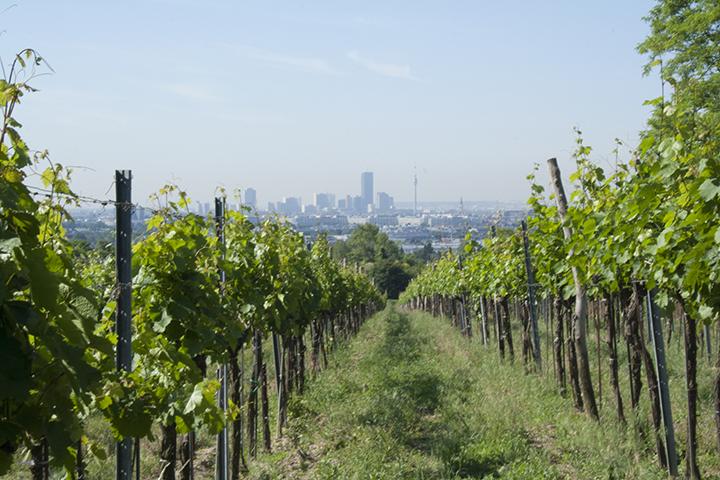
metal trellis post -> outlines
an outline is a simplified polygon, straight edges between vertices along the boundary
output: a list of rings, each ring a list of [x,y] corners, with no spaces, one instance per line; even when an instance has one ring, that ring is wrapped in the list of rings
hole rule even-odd
[[[226,425],[217,436],[216,463],[216,480],[228,480],[228,430]],[[215,198],[215,216],[216,232],[222,253],[224,258],[224,219],[225,207],[223,199],[219,198]],[[220,389],[218,393],[218,406],[225,414],[227,410],[227,364],[223,364],[218,367],[217,377],[220,383]],[[221,268],[220,273],[221,293],[222,295],[222,286],[225,281],[225,273]]]
[[[118,371],[130,372],[132,368],[132,334],[131,327],[132,285],[131,258],[132,254],[131,193],[131,186],[132,174],[130,170],[120,170],[115,172],[116,198],[116,268],[117,290],[116,331],[118,339],[116,353],[116,367]],[[127,437],[116,443],[116,480],[131,480],[133,462],[132,453],[133,439]]]
[[[661,321],[657,306],[654,299],[655,295],[655,291],[648,291],[646,296],[647,302],[647,318],[655,359],[655,368],[659,384],[660,404],[661,415],[664,427],[667,464],[669,474],[674,477],[678,475],[678,461],[676,452],[673,421],[671,407],[669,391],[668,378],[665,355]]]
[[[521,224],[522,228],[525,262],[528,284],[528,294],[529,310],[534,346],[534,358],[539,372],[542,371],[540,336],[537,321],[537,317],[535,301],[535,279],[530,256],[528,234],[526,221],[522,220]]]

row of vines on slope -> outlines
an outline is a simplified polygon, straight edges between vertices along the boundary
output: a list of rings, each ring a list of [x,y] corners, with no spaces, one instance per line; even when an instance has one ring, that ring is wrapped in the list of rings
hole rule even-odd
[[[699,478],[697,433],[698,385],[697,355],[699,331],[708,340],[711,325],[717,325],[720,317],[720,71],[720,9],[715,1],[658,1],[646,18],[651,32],[637,49],[650,57],[645,72],[658,69],[663,82],[672,86],[670,99],[663,96],[647,102],[654,110],[628,163],[617,163],[610,173],[591,160],[591,148],[584,144],[580,132],[574,158],[577,168],[570,178],[575,188],[567,201],[555,160],[549,162],[553,191],[549,197],[531,174],[529,237],[538,296],[554,316],[554,368],[562,393],[568,385],[578,408],[599,419],[587,348],[588,307],[605,317],[611,378],[619,422],[626,422],[618,376],[618,336],[622,331],[627,349],[631,409],[638,410],[644,370],[649,394],[658,458],[663,465],[671,463],[669,438],[662,424],[662,373],[652,361],[643,332],[643,313],[653,313],[656,302],[667,320],[681,319],[685,358],[686,427],[685,472],[687,478]],[[405,303],[437,313],[454,313],[466,306],[480,315],[483,332],[489,331],[488,314],[493,314],[501,356],[507,348],[513,356],[509,305],[515,302],[524,333],[530,316],[527,273],[523,265],[522,231],[499,231],[479,244],[469,240],[461,262],[450,254],[416,278],[404,294]],[[720,372],[716,372],[713,398],[718,447],[720,451]],[[534,347],[528,333],[523,334],[523,353]],[[461,315],[458,321],[469,331]]]
[[[598,420],[599,416],[589,365],[587,342],[588,309],[605,319],[607,352],[617,419],[624,424],[627,418],[619,385],[618,332],[622,332],[627,347],[631,409],[637,414],[645,371],[659,461],[665,467],[669,461],[661,419],[659,379],[643,333],[644,313],[649,314],[646,299],[649,291],[669,321],[680,317],[684,334],[687,404],[686,475],[690,478],[701,478],[697,460],[697,366],[698,330],[717,323],[720,310],[718,271],[720,267],[720,189],[714,182],[720,172],[718,158],[706,157],[694,150],[679,135],[659,142],[651,136],[645,138],[633,161],[609,175],[589,160],[590,150],[579,137],[575,158],[578,169],[571,177],[575,185],[570,204],[562,207],[562,187],[551,196],[558,200],[556,206],[548,202],[543,187],[533,181],[528,236],[538,298],[536,306],[545,306],[554,320],[553,367],[561,394],[569,388],[577,408]],[[530,370],[535,344],[531,338],[529,288],[523,248],[523,231],[519,228],[496,230],[479,244],[468,234],[464,253],[449,253],[419,275],[404,293],[400,301],[414,308],[452,317],[464,332],[471,332],[468,313],[478,317],[478,330],[486,343],[494,330],[500,356],[515,356],[510,321],[513,304],[520,323],[523,359]],[[720,374],[715,381],[716,420],[720,439]],[[714,139],[720,138],[720,128],[714,132]],[[551,169],[557,169],[554,159],[549,162]]]
[[[133,367],[130,373],[116,370],[114,352],[118,339],[113,320],[118,290],[113,270],[113,259],[95,251],[80,255],[66,238],[61,224],[70,217],[66,209],[79,201],[70,188],[68,170],[51,162],[46,152],[32,153],[20,137],[12,112],[24,93],[33,89],[10,74],[10,80],[0,85],[4,120],[0,134],[0,382],[0,475],[7,472],[24,451],[28,452],[33,479],[48,479],[51,468],[64,468],[69,478],[84,478],[85,455],[104,457],[107,453],[84,434],[84,424],[90,416],[102,414],[117,438],[144,438],[159,423],[162,433],[161,478],[175,479],[179,435],[183,435],[180,470],[183,478],[192,478],[193,431],[204,428],[214,433],[231,424],[232,478],[237,478],[245,466],[240,418],[247,413],[251,445],[258,420],[258,386],[266,375],[261,348],[264,338],[272,337],[276,345],[276,380],[280,399],[277,431],[281,432],[286,418],[287,397],[294,391],[302,391],[305,380],[306,337],[310,343],[311,370],[317,373],[338,338],[353,334],[367,317],[383,305],[384,299],[365,275],[332,259],[327,240],[322,237],[309,248],[302,236],[281,220],[269,219],[254,225],[243,212],[231,211],[224,215],[224,243],[216,236],[214,220],[189,213],[187,195],[173,186],[163,188],[155,198],[159,207],[147,223],[147,232],[133,247]],[[225,414],[215,400],[220,382],[207,372],[209,365],[229,364],[231,405]],[[243,410],[239,354],[252,341],[254,360],[247,410]],[[43,60],[31,49],[17,56],[17,66],[39,65]],[[28,185],[28,174],[43,181],[44,196],[38,197]],[[44,162],[50,166],[38,172]]]

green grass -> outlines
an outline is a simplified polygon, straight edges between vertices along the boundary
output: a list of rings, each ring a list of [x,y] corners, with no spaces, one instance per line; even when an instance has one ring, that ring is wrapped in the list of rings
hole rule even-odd
[[[401,312],[392,306],[367,322],[357,337],[333,355],[331,367],[310,383],[305,395],[291,402],[288,438],[275,453],[261,457],[251,465],[251,478],[345,478],[349,479],[500,478],[663,478],[663,473],[655,466],[652,454],[635,454],[644,448],[643,443],[610,422],[599,425],[574,411],[570,402],[556,394],[550,381],[541,376],[525,375],[519,365],[502,364],[497,358],[497,353],[461,336],[445,322],[425,314]]]

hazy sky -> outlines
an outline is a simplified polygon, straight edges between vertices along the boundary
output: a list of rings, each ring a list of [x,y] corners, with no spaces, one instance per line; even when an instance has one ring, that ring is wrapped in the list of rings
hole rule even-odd
[[[49,149],[54,161],[88,168],[76,171],[74,186],[79,193],[105,197],[116,168],[131,168],[134,173],[134,199],[141,200],[168,181],[178,182],[197,200],[210,200],[216,186],[257,188],[260,204],[286,196],[300,196],[310,202],[314,191],[360,194],[360,171],[375,171],[375,187],[405,201],[412,197],[412,171],[417,165],[421,200],[525,200],[528,190],[525,177],[535,163],[557,155],[567,175],[574,143],[573,126],[581,127],[598,160],[613,163],[613,140],[617,137],[633,144],[648,112],[642,101],[661,94],[657,77],[642,78],[643,58],[634,51],[649,29],[642,20],[652,1],[424,1],[420,0],[304,1],[172,0],[136,1],[19,1],[17,6],[2,13],[1,55],[6,66],[15,51],[28,45],[39,50],[56,72],[34,82],[41,91],[28,97],[17,113],[32,149]]]

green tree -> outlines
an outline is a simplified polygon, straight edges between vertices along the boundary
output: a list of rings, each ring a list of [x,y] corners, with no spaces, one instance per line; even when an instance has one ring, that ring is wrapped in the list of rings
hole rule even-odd
[[[708,324],[717,322],[720,309],[720,285],[711,273],[717,271],[719,259],[720,228],[717,221],[720,214],[720,186],[717,179],[720,175],[720,4],[714,0],[661,0],[646,17],[652,31],[637,49],[648,56],[647,73],[659,67],[662,80],[672,86],[670,99],[660,98],[651,102],[655,107],[641,146],[642,160],[639,166],[637,198],[657,198],[651,209],[643,208],[654,213],[647,223],[656,222],[662,226],[649,252],[653,258],[653,279],[681,304],[685,314],[686,373],[688,394],[686,474],[689,478],[700,478],[697,462],[696,413],[697,404],[696,359],[698,322]],[[718,446],[720,450],[720,372],[715,380],[716,423]]]
[[[420,263],[427,263],[436,259],[437,259],[437,253],[434,249],[431,242],[426,242],[421,249],[414,252],[412,256]]]
[[[400,292],[404,290],[412,277],[416,274],[418,262],[414,257],[405,254],[397,243],[393,241],[375,225],[369,224],[363,224],[354,229],[347,240],[338,242],[333,247],[333,255],[337,258],[359,265],[373,280],[376,286],[390,298],[397,298]]]
[[[376,262],[373,267],[373,275],[377,288],[386,293],[389,299],[397,299],[399,295],[407,286],[412,278],[408,266],[400,261],[383,259]]]

